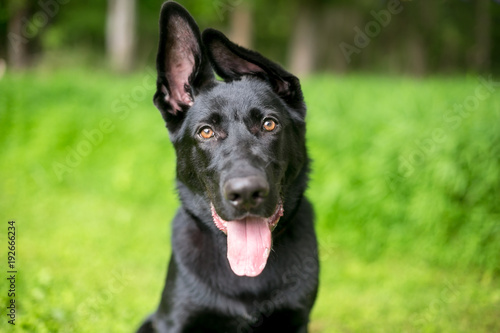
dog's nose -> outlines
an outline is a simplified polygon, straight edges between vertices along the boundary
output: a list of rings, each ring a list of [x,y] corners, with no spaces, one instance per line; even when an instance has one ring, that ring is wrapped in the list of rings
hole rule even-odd
[[[260,176],[247,176],[249,177],[234,178],[227,180],[223,189],[225,198],[234,206],[241,209],[248,209],[256,207],[260,205],[262,201],[266,198],[269,192],[269,185],[266,179]]]

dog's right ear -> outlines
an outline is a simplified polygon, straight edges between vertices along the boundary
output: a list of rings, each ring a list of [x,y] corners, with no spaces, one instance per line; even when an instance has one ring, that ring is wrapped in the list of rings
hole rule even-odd
[[[173,131],[184,117],[186,112],[193,104],[197,94],[209,83],[214,81],[214,75],[211,67],[204,53],[198,26],[187,10],[177,3],[168,1],[163,4],[160,15],[159,45],[156,63],[157,71],[157,90],[154,96],[154,103],[161,113],[169,130]]]
[[[213,68],[218,75],[227,82],[240,79],[244,76],[253,76],[261,78],[269,82],[275,93],[285,101],[286,103],[299,112],[303,118],[305,115],[305,107],[299,79],[290,73],[284,70],[281,66],[266,58],[257,52],[246,49],[230,41],[222,32],[212,29],[206,29],[203,33],[202,37],[203,43],[206,49],[206,53]]]

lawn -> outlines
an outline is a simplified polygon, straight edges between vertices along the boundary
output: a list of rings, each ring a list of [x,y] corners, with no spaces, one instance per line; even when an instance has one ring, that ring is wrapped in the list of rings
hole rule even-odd
[[[500,326],[500,85],[483,76],[416,79],[358,74],[344,77],[323,75],[302,80],[308,108],[308,146],[314,164],[308,196],[315,205],[321,258],[320,290],[310,326],[312,332],[499,332]],[[75,69],[66,71],[40,71],[8,75],[0,81],[0,163],[1,260],[0,299],[3,308],[0,331],[12,331],[5,309],[8,304],[7,221],[16,221],[16,332],[130,332],[158,303],[170,250],[170,222],[178,204],[174,185],[175,157],[160,115],[151,102],[155,77],[151,69],[130,76],[115,76],[105,72]]]

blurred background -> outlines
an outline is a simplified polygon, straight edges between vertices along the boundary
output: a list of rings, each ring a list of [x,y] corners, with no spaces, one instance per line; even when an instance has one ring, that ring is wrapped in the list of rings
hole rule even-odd
[[[321,265],[320,289],[309,332],[500,332],[500,2],[496,0],[448,0],[308,1],[178,0],[191,12],[202,30],[209,27],[220,29],[236,42],[260,52],[300,77],[307,105],[307,145],[313,162],[308,196],[315,208]],[[155,58],[158,39],[158,16],[162,1],[107,0],[0,0],[0,249],[7,245],[7,222],[15,219],[17,228],[16,332],[130,332],[157,306],[170,253],[170,222],[179,204],[175,189],[175,157],[163,120],[151,101],[156,88]],[[0,275],[0,304],[10,304],[9,281]],[[3,311],[0,332],[13,331]],[[296,267],[294,279],[301,281],[305,267]],[[7,267],[3,251],[0,271]]]
[[[342,73],[363,70],[419,76],[435,73],[454,73],[475,71],[498,72],[500,64],[492,60],[500,58],[500,30],[498,24],[500,17],[500,5],[498,1],[487,0],[393,1],[388,0],[368,1],[321,0],[308,1],[292,0],[263,1],[223,0],[201,1],[187,0],[182,2],[192,13],[202,27],[214,27],[222,30],[241,45],[254,48],[285,65],[294,73],[305,74],[322,71]],[[139,69],[154,62],[158,32],[156,22],[161,1],[111,0],[106,1],[90,0],[84,2],[65,0],[2,0],[0,22],[0,56],[13,68],[24,68],[47,63],[56,66],[79,65],[108,65],[120,71]]]

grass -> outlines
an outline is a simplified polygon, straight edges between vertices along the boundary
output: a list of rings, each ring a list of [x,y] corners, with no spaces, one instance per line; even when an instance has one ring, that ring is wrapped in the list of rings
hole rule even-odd
[[[356,75],[345,77],[319,76],[304,80],[303,86],[308,106],[308,147],[314,162],[308,195],[315,204],[322,265],[320,293],[312,317],[311,332],[500,332],[500,94],[498,86],[485,91],[475,76],[418,80],[406,78]],[[6,247],[7,220],[16,220],[17,232],[16,330],[24,332],[129,332],[157,305],[169,255],[170,221],[178,204],[173,182],[175,157],[160,115],[151,102],[154,78],[146,72],[124,77],[81,70],[62,72],[36,72],[6,76],[0,82],[0,208],[3,224],[0,241]],[[6,278],[0,278],[0,303],[8,304]],[[11,329],[3,310],[0,330]],[[485,98],[473,99],[478,88]],[[464,105],[462,112],[454,112],[455,105]],[[6,271],[6,258],[4,254],[2,268]]]

